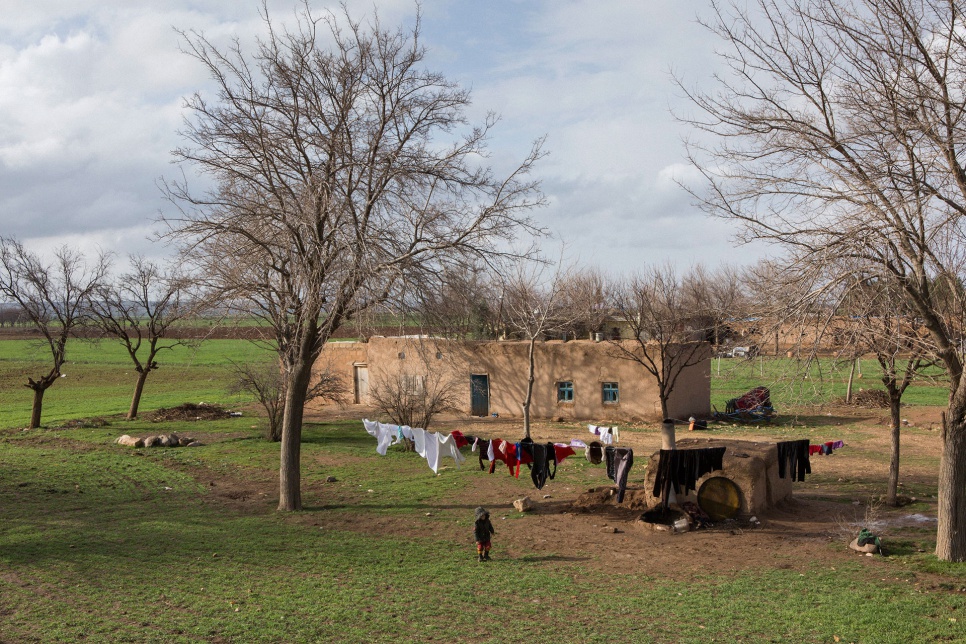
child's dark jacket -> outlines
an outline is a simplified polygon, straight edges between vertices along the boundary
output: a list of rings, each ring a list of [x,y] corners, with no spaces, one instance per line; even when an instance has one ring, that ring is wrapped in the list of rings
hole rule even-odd
[[[489,514],[481,508],[477,508],[476,517],[474,528],[474,536],[476,541],[480,543],[485,543],[490,541],[490,535],[496,533],[489,518]]]

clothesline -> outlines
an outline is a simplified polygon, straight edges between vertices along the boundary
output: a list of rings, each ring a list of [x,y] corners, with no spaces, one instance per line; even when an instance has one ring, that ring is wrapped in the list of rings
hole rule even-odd
[[[479,453],[480,469],[485,471],[484,457],[488,463],[489,473],[494,473],[497,460],[506,464],[512,477],[519,478],[522,464],[527,466],[535,487],[541,490],[548,479],[555,478],[557,465],[569,456],[576,455],[576,448],[584,448],[586,456],[591,463],[601,463],[602,452],[606,457],[607,475],[618,485],[618,503],[623,501],[627,477],[633,461],[633,451],[629,448],[613,448],[612,443],[619,438],[619,430],[615,427],[588,426],[589,432],[602,438],[602,442],[592,441],[589,445],[580,439],[573,439],[568,443],[534,443],[531,438],[516,442],[495,438],[491,440],[465,435],[456,430],[447,435],[407,426],[394,425],[363,419],[364,429],[377,440],[376,452],[385,456],[389,447],[408,439],[413,442],[416,453],[426,460],[433,472],[437,473],[445,456],[453,459],[458,468],[466,459],[460,451],[461,446],[471,445],[471,451]],[[605,447],[600,444],[605,441],[609,444]]]
[[[466,460],[459,448],[471,445],[471,451],[478,452],[480,469],[494,474],[497,461],[504,462],[512,476],[519,478],[522,465],[527,465],[536,489],[542,489],[548,479],[555,479],[558,464],[568,457],[576,454],[576,448],[583,448],[588,461],[594,464],[606,462],[607,476],[618,486],[618,503],[623,501],[628,473],[633,463],[633,451],[629,448],[615,448],[610,443],[619,439],[619,428],[588,425],[589,432],[602,439],[589,444],[574,438],[568,443],[535,443],[530,439],[508,441],[501,438],[487,439],[463,435],[459,430],[446,435],[415,428],[363,420],[366,431],[377,439],[376,452],[385,456],[389,446],[408,440],[413,441],[416,453],[425,459],[434,473],[438,473],[443,457],[453,458],[457,468]],[[660,450],[653,493],[666,506],[671,487],[679,494],[682,487],[685,494],[694,489],[697,480],[710,471],[721,470],[725,447],[674,450]],[[778,478],[785,478],[787,472],[792,480],[804,481],[804,475],[811,472],[809,456],[816,454],[826,455],[845,445],[842,440],[811,446],[808,439],[778,442]]]

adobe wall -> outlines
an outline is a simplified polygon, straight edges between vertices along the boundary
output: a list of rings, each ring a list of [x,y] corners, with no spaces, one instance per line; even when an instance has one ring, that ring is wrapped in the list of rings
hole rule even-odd
[[[463,411],[470,413],[470,374],[487,375],[489,382],[489,411],[506,417],[520,417],[527,384],[528,343],[517,341],[462,343],[434,339],[372,337],[368,342],[336,342],[327,344],[321,361],[327,361],[331,369],[343,375],[348,385],[353,382],[353,364],[368,364],[370,383],[395,375],[424,375],[431,372],[455,379],[457,386],[463,388],[461,395]],[[535,346],[536,369],[531,414],[533,418],[559,418],[605,422],[635,419],[661,420],[656,381],[640,364],[611,356],[613,348],[604,342],[576,340],[539,342]],[[710,351],[708,347],[705,359],[681,375],[669,402],[669,412],[674,417],[685,419],[692,415],[706,418],[710,413]],[[619,402],[603,404],[601,388],[604,382],[619,382]],[[557,383],[561,381],[573,381],[574,401],[557,402]]]

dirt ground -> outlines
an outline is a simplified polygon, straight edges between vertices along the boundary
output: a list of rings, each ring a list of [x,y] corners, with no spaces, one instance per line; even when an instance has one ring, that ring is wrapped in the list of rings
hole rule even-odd
[[[638,520],[643,512],[592,496],[562,475],[540,490],[505,474],[479,477],[479,483],[461,492],[450,504],[399,515],[353,512],[353,503],[367,492],[336,484],[303,484],[303,501],[308,511],[296,519],[320,527],[410,537],[450,538],[473,549],[468,537],[473,509],[480,504],[490,509],[496,530],[493,557],[525,561],[571,561],[611,572],[635,573],[685,580],[706,574],[718,575],[758,568],[806,570],[817,562],[833,567],[845,561],[861,560],[873,574],[886,574],[882,558],[862,556],[846,548],[857,527],[847,524],[867,517],[870,489],[884,495],[888,473],[889,438],[887,410],[839,409],[823,418],[823,426],[849,425],[849,433],[862,437],[829,457],[812,457],[812,476],[794,484],[793,497],[750,521],[748,517],[685,533],[655,531]],[[912,505],[896,508],[878,506],[876,528],[887,550],[890,535],[921,540],[923,549],[930,549],[936,525],[935,489],[940,451],[940,408],[907,408],[902,415],[910,429],[903,432],[900,480],[905,489],[915,488],[920,494]],[[214,499],[253,511],[270,511],[273,497],[277,499],[276,480],[232,480],[220,476],[211,482]],[[442,421],[432,429],[445,432],[455,430],[487,438],[519,436],[521,420],[459,418]],[[838,439],[834,436],[817,437],[783,419],[785,430],[778,439],[774,427],[765,434],[755,428],[728,428],[728,438],[773,441],[809,437],[813,443]],[[641,466],[660,445],[659,427],[648,432],[623,432],[619,446],[632,447]],[[567,441],[585,436],[575,434],[574,425],[538,421],[531,430],[535,441]],[[528,495],[537,507],[521,518],[512,507],[513,500]],[[308,419],[359,418],[359,414],[335,411]],[[643,469],[631,473],[629,491],[643,487]],[[599,489],[610,485],[601,466]],[[326,467],[324,460],[302,467]],[[714,425],[701,436],[715,436]],[[677,433],[680,438],[689,436],[685,428]],[[475,458],[463,465],[476,467]]]

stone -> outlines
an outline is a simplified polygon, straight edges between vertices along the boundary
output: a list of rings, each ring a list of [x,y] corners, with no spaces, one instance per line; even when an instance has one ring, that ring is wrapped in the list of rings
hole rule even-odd
[[[180,436],[182,437],[179,437],[178,442],[179,446],[187,446],[192,443],[195,442],[193,438],[188,437],[184,436]]]
[[[529,497],[524,497],[514,501],[513,504],[514,508],[519,512],[527,512],[533,510],[533,503]]]
[[[123,446],[138,447],[144,447],[144,443],[143,439],[138,438],[129,436],[125,434],[115,440],[115,444],[116,443]]]
[[[186,445],[186,447],[198,447],[203,445],[204,444],[198,441],[193,441]]]
[[[144,439],[144,447],[155,447],[160,445],[160,436],[149,436]]]
[[[849,548],[859,553],[874,554],[879,551],[879,547],[874,544],[874,543],[861,546],[858,543],[858,539],[856,538],[849,544]]]
[[[337,478],[334,476],[329,475],[325,480],[325,482],[330,483],[332,483],[337,482]]]

